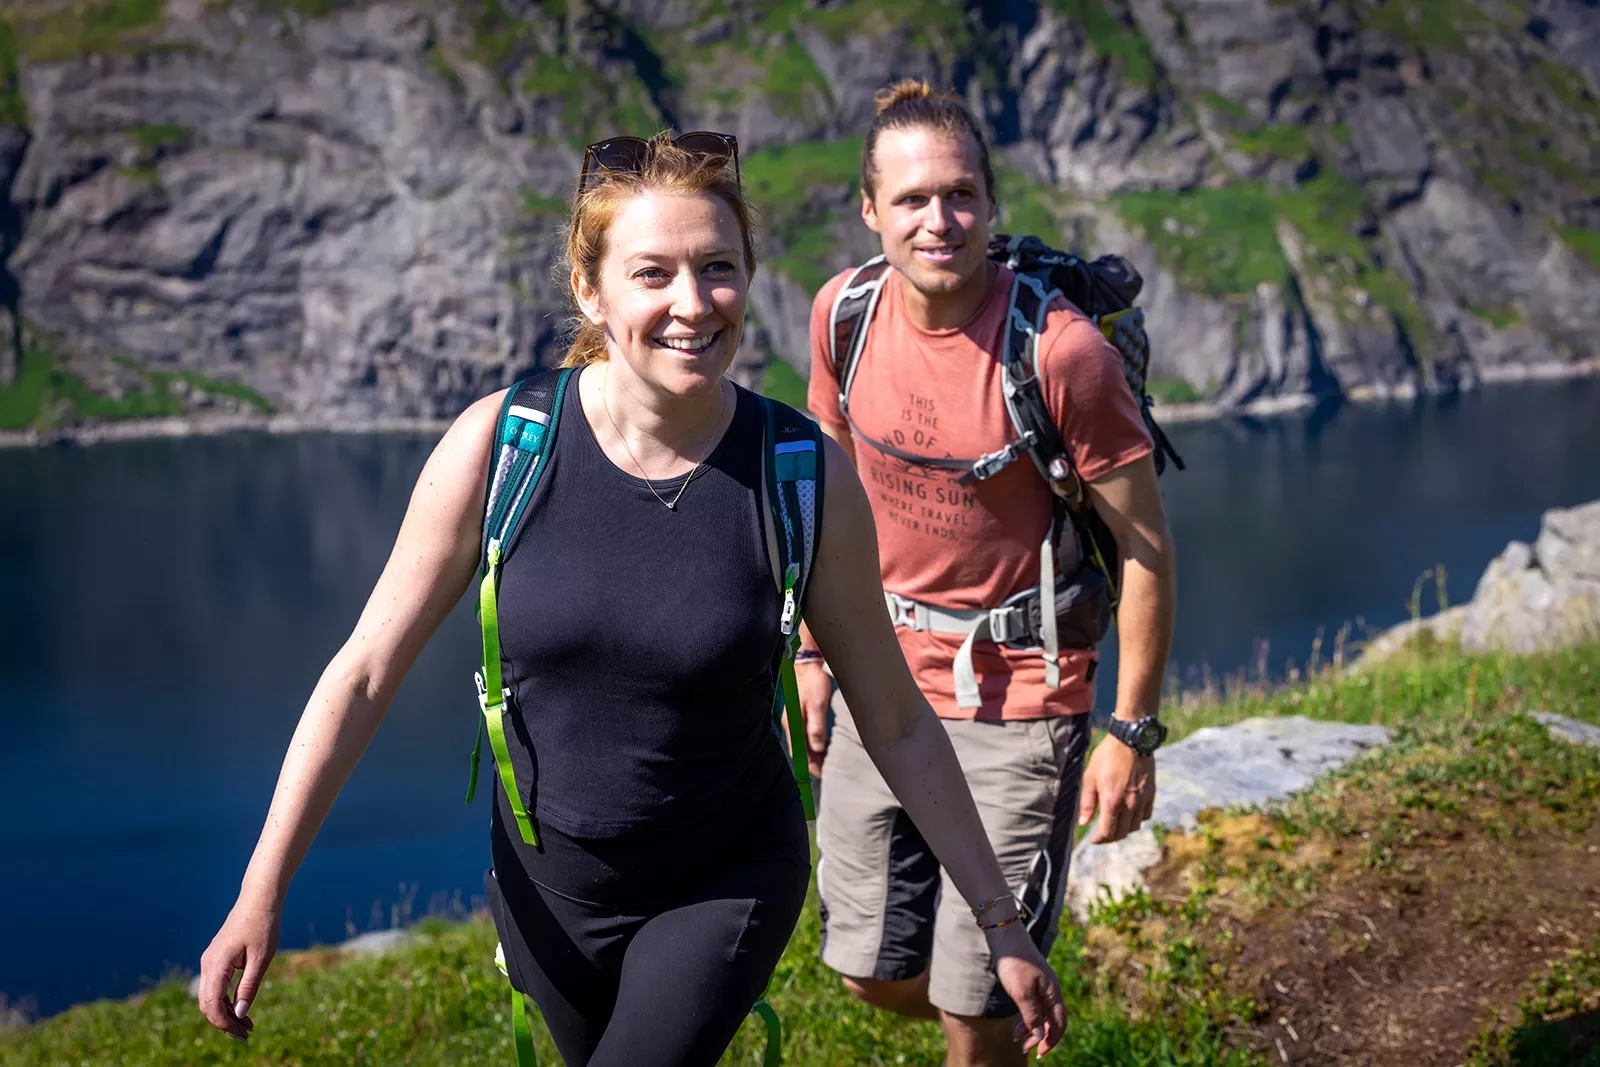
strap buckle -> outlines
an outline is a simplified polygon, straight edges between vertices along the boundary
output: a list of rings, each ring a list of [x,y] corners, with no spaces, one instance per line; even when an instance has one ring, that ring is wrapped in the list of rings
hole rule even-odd
[[[990,610],[988,614],[990,632],[995,643],[1005,643],[1025,636],[1026,621],[1022,611],[1016,607],[998,607]]]
[[[482,669],[474,672],[474,678],[477,691],[477,697],[481,712],[487,714],[490,706],[485,678]],[[509,688],[502,688],[500,707],[509,703],[512,694]]]
[[[918,624],[915,613],[916,601],[885,590],[885,595],[891,617],[892,624],[897,627],[904,627],[917,631],[923,629]]]
[[[972,465],[971,476],[977,480],[986,480],[1017,460],[1022,453],[1034,444],[1035,436],[1034,431],[1030,430],[1024,433],[1022,437],[998,450],[979,457]]]

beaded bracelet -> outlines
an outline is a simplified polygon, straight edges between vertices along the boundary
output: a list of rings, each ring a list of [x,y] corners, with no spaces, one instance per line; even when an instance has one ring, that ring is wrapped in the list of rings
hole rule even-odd
[[[1021,920],[1033,918],[1033,912],[1014,894],[1008,894],[994,898],[971,910],[980,930],[987,931],[998,929]],[[1011,917],[995,923],[985,924],[981,916],[994,906],[1008,901],[1016,905],[1016,913]]]
[[[997,904],[1004,904],[1016,901],[1016,893],[1003,893],[989,901],[985,901],[973,908],[973,918],[982,918],[986,912]]]

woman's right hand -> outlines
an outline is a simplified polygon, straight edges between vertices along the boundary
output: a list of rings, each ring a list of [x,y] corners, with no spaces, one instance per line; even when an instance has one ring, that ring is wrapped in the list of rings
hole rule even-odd
[[[1035,1051],[1040,1058],[1061,1041],[1065,1026],[1065,1007],[1058,979],[1021,923],[1015,923],[989,933],[989,946],[994,958],[996,978],[1019,1009],[1020,1018],[1013,1036],[1023,1044],[1024,1052]]]
[[[238,1040],[247,1040],[254,1023],[247,1014],[278,944],[280,929],[279,908],[241,896],[202,956],[198,1001],[200,1010],[214,1026]],[[236,990],[230,998],[229,989],[236,971],[244,972]]]
[[[799,701],[803,712],[809,769],[812,776],[820,779],[829,739],[827,718],[833,693],[833,680],[826,672],[820,659],[796,664],[796,678]]]

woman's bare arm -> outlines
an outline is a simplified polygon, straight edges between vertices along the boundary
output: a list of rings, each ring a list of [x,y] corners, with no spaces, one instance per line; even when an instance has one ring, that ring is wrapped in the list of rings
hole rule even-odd
[[[397,689],[418,654],[466,590],[477,568],[491,441],[502,394],[481,399],[460,416],[439,442],[420,474],[392,552],[348,640],[333,657],[316,684],[289,745],[264,825],[244,877],[237,903],[202,960],[200,1006],[212,1023],[239,1038],[251,1028],[243,1016],[276,947],[277,919],[288,885],[338,794],[370,742]],[[235,969],[243,969],[235,1011],[228,1005],[227,990]]]
[[[838,682],[866,751],[965,899],[974,906],[1010,893],[948,736],[909,671],[884,603],[875,528],[865,490],[844,449],[830,438],[825,441],[824,522],[806,600],[806,620]],[[1038,1031],[1046,1049],[1055,1042],[1065,1021],[1058,987],[1021,923],[991,932],[988,942],[997,959],[1011,957],[1021,968],[998,967],[999,978],[1017,1002],[1029,1029]],[[995,920],[1009,917],[1015,910],[1009,903],[987,914]]]

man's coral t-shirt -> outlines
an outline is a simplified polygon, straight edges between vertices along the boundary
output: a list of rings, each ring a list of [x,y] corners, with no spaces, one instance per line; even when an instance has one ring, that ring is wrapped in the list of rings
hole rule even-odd
[[[1039,551],[1051,523],[1052,497],[1040,473],[1026,454],[989,480],[957,485],[958,471],[916,464],[886,455],[856,436],[854,455],[876,519],[884,589],[951,610],[988,608],[1039,582]],[[889,272],[850,391],[849,414],[863,435],[916,455],[972,459],[1003,447],[1017,438],[1003,401],[1000,353],[1013,278],[1012,271],[997,265],[988,297],[967,323],[956,329],[925,331],[909,321],[897,272]],[[1082,477],[1089,482],[1152,452],[1152,444],[1125,378],[1120,355],[1080,311],[1060,297],[1051,305],[1039,348],[1043,394]],[[1021,720],[1085,713],[1092,707],[1092,650],[1061,651],[1062,687],[1047,687],[1042,653],[977,642],[972,656],[983,702],[978,710],[957,707],[952,669],[962,636],[897,627],[897,635],[916,680],[939,717]],[[812,361],[808,401],[812,414],[836,437],[849,433],[828,351],[829,317],[834,300],[852,271],[834,277],[814,300],[810,325]]]

